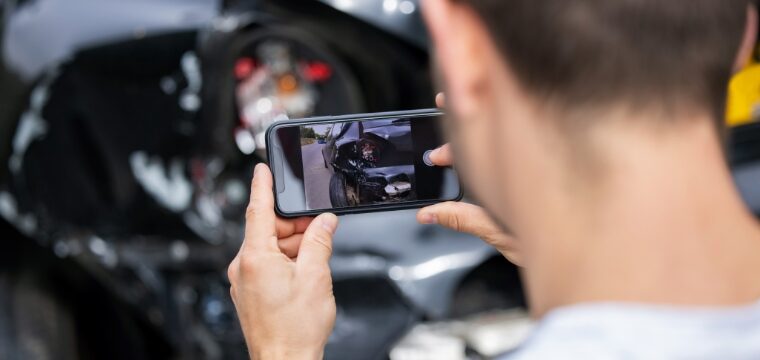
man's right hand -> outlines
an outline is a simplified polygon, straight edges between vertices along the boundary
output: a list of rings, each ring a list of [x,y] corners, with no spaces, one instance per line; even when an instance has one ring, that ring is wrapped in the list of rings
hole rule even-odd
[[[522,267],[519,251],[519,241],[505,233],[482,207],[471,204],[459,202],[445,202],[422,208],[417,215],[418,221],[423,224],[437,224],[461,232],[473,234],[495,248],[512,263]],[[430,159],[433,164],[444,167],[453,165],[453,157],[448,143],[430,153]],[[438,94],[436,101],[439,107],[444,107],[444,94]]]
[[[505,233],[482,207],[468,203],[458,202],[445,202],[422,208],[417,215],[418,221],[423,224],[437,224],[461,232],[472,234],[480,238],[495,248],[512,263],[521,266],[521,260],[518,247],[519,241]],[[438,166],[452,166],[450,148],[447,143],[430,155],[431,161]]]

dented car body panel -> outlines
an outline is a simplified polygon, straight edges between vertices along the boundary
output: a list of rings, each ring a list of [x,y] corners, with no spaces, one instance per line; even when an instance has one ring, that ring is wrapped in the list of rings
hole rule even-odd
[[[364,181],[360,184],[361,188],[360,193],[368,193],[374,198],[380,198],[384,200],[395,199],[400,199],[411,192],[415,185],[414,168],[413,164],[404,166],[398,166],[379,168],[372,168],[364,170]]]

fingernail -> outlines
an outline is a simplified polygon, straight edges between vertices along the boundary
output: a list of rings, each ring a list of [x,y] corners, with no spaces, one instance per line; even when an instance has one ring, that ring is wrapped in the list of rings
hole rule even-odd
[[[424,224],[437,224],[438,220],[436,215],[434,214],[426,213],[421,216],[421,223]]]
[[[257,173],[258,173],[260,168],[260,167],[264,164],[260,163],[258,164],[254,167],[254,171],[253,176],[255,177]]]
[[[327,213],[320,217],[321,226],[331,234],[334,234],[336,230],[338,222],[338,220],[337,216],[331,213]]]
[[[431,157],[436,156],[438,155],[440,151],[442,146],[441,147],[435,148],[430,154]]]

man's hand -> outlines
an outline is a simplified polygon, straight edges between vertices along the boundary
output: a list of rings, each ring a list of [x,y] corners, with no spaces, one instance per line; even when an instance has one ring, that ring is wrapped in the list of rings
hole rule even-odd
[[[425,224],[438,224],[456,231],[473,234],[495,248],[512,263],[521,266],[521,260],[518,247],[519,243],[515,238],[508,235],[496,224],[483,208],[472,204],[456,202],[446,202],[426,207],[420,210],[417,215],[418,222]],[[430,161],[437,166],[453,166],[453,157],[448,143],[430,153]],[[435,101],[439,107],[444,107],[445,99],[443,94],[438,94]]]
[[[267,166],[259,164],[254,171],[250,201],[246,214],[245,239],[238,254],[228,268],[228,276],[231,283],[230,292],[238,314],[252,359],[321,359],[324,347],[333,327],[336,315],[336,305],[332,290],[332,281],[328,261],[331,255],[332,239],[338,220],[334,214],[323,214],[315,218],[301,218],[293,220],[280,219],[275,216],[271,173]]]
[[[521,266],[521,260],[518,249],[519,242],[515,238],[508,235],[496,224],[483,208],[472,204],[457,202],[445,202],[422,208],[417,215],[418,222],[425,224],[438,224],[456,231],[473,234],[495,248],[512,263]],[[429,156],[436,166],[451,166],[451,160],[450,147],[445,145]]]

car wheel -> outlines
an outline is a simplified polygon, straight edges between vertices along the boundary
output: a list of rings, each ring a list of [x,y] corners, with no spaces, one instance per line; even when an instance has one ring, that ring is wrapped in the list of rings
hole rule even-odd
[[[23,275],[15,276],[8,274],[0,274],[0,359],[78,359],[80,355],[77,350],[77,340],[75,323],[72,313],[66,304],[60,301],[40,279],[31,278]]]
[[[353,187],[348,185],[344,174],[337,172],[331,177],[330,184],[330,197],[331,203],[334,208],[340,208],[354,206],[358,205],[358,197]]]
[[[346,193],[346,183],[345,176],[341,173],[337,173],[333,174],[330,180],[329,192],[331,204],[335,208],[342,208],[348,206],[348,201]]]

